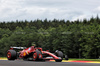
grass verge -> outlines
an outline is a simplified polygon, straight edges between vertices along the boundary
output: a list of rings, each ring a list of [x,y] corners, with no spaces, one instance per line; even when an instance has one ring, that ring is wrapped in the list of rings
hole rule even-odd
[[[0,57],[0,59],[8,59],[5,57]]]
[[[69,58],[69,60],[76,61],[96,61],[100,62],[100,59],[81,59]]]

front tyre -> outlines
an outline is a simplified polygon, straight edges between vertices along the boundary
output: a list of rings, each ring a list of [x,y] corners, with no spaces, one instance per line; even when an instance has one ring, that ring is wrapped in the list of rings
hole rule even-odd
[[[55,59],[56,62],[62,62],[63,57],[63,53],[62,52],[57,50],[56,53],[55,51],[56,56],[61,57],[59,59]]]
[[[55,52],[56,56],[61,57],[63,60],[63,53],[61,51],[57,51]]]
[[[58,60],[60,59],[54,60],[57,62],[62,62],[62,59]]]

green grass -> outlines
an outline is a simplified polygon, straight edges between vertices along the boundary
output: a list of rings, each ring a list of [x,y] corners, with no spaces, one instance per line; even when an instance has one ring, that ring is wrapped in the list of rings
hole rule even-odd
[[[6,58],[8,57],[0,57],[1,58],[5,59]]]
[[[85,61],[99,61],[100,63],[100,59],[79,59],[75,58],[77,59],[73,58],[69,58],[69,60],[74,60]]]

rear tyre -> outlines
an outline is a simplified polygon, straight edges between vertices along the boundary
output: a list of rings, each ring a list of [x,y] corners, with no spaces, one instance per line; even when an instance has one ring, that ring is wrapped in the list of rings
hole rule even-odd
[[[17,56],[16,54],[17,54],[15,50],[8,50],[7,55],[7,59],[10,60],[14,60],[18,57]]]
[[[41,52],[38,50],[37,49],[35,53],[33,53],[33,60],[36,61],[41,61],[43,57]]]

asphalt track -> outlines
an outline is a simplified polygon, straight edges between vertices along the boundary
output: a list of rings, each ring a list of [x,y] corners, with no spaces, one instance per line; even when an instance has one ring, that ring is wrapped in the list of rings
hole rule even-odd
[[[80,63],[76,62],[78,63],[74,62],[52,62],[50,61],[42,62],[28,61],[18,60],[12,61],[4,60],[0,60],[0,66],[100,66],[100,64],[96,63]]]

